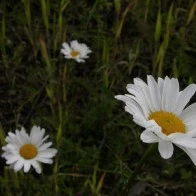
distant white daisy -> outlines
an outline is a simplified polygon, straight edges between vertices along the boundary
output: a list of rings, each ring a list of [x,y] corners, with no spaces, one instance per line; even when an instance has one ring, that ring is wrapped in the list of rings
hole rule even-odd
[[[62,45],[61,53],[65,55],[63,56],[67,59],[73,59],[80,63],[81,62],[85,62],[85,60],[83,59],[89,58],[88,54],[92,52],[87,45],[83,43],[80,43],[76,40],[74,40],[70,42],[70,47],[68,43],[64,42]]]
[[[158,142],[158,149],[160,154],[163,158],[167,159],[171,157],[173,153],[173,144],[179,147],[186,152],[194,163],[196,166],[196,102],[186,108],[185,107],[191,98],[194,94],[196,90],[196,84],[191,84],[182,91],[179,90],[179,84],[178,79],[165,77],[165,79],[160,78],[159,77],[157,83],[152,76],[147,76],[147,84],[142,80],[138,78],[134,78],[134,84],[127,84],[127,90],[130,94],[123,95],[119,95],[115,96],[116,99],[124,101],[126,105],[125,108],[126,111],[133,115],[134,122],[141,126],[145,128],[141,135],[141,140],[146,143],[154,143]]]
[[[40,127],[34,126],[33,126],[31,130],[30,135],[27,134],[24,128],[21,128],[21,130],[16,130],[15,133],[9,132],[8,135],[5,140],[6,140],[7,144],[6,146],[2,147],[3,151],[5,151],[2,155],[2,157],[6,159],[6,164],[10,165],[10,167],[14,169],[16,172],[20,170],[24,167],[24,172],[28,172],[30,170],[31,166],[36,170],[36,172],[40,174],[42,170],[41,167],[40,162],[48,164],[52,164],[53,162],[51,158],[52,158],[56,155],[57,151],[56,149],[50,148],[49,148],[52,144],[52,142],[50,142],[44,143],[49,136],[48,135],[44,137],[45,131],[45,129],[41,129]]]

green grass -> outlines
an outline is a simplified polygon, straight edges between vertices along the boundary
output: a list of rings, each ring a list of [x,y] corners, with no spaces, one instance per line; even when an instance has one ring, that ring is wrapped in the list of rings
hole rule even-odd
[[[56,1],[44,0],[37,1],[23,0],[19,1],[5,0],[0,2],[0,88],[1,144],[4,145],[4,137],[7,133],[23,126],[28,130],[34,125],[38,125],[46,129],[53,143],[53,147],[58,149],[58,154],[55,159],[53,165],[43,165],[43,174],[38,175],[33,171],[27,174],[22,172],[16,173],[6,167],[5,160],[0,159],[0,195],[37,195],[57,195],[76,196],[83,195],[102,196],[106,195],[113,196],[127,195],[126,190],[134,192],[133,188],[138,184],[143,191],[141,195],[194,195],[196,190],[195,181],[195,167],[186,154],[175,147],[175,153],[171,159],[165,160],[160,157],[157,148],[151,156],[144,162],[132,183],[128,185],[129,178],[138,164],[148,145],[141,142],[140,138],[141,128],[132,122],[132,116],[124,112],[123,105],[113,98],[116,94],[126,94],[126,83],[132,83],[133,77],[139,77],[146,80],[146,74],[151,74],[155,77],[161,76],[178,77],[182,88],[189,84],[196,82],[196,19],[195,15],[196,3],[192,0],[163,1],[115,0],[101,0],[81,1],[61,0]],[[65,60],[60,52],[61,44],[66,41],[68,42],[75,39],[87,44],[93,52],[83,65],[71,60]]]

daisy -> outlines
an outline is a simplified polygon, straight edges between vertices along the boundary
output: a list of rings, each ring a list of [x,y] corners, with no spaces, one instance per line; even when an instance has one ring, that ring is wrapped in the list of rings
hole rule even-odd
[[[185,108],[190,99],[194,94],[196,90],[196,84],[191,84],[182,91],[179,90],[179,84],[178,80],[174,78],[170,78],[166,76],[165,79],[159,78],[157,82],[155,80],[150,74],[147,78],[147,84],[142,80],[138,78],[134,78],[134,84],[127,84],[127,91],[131,94],[122,95],[118,95],[114,97],[126,103],[125,110],[133,115],[133,121],[137,124],[145,128],[140,137],[143,142],[148,143],[158,143],[158,149],[161,156],[165,159],[170,158],[173,154],[173,144],[185,151],[194,163],[196,166],[196,102]]]
[[[30,135],[27,134],[24,128],[21,128],[21,130],[16,130],[15,133],[9,132],[7,137],[6,138],[7,145],[3,147],[2,148],[4,152],[1,156],[6,159],[6,164],[11,165],[9,166],[15,170],[15,172],[21,170],[23,166],[24,168],[24,172],[28,172],[32,166],[36,171],[39,175],[42,171],[41,167],[40,162],[48,164],[52,164],[53,162],[51,158],[55,156],[57,152],[57,150],[52,148],[48,148],[52,145],[52,142],[48,142],[44,143],[49,136],[48,135],[44,137],[45,131],[45,129],[41,129],[40,127],[34,126],[33,126],[31,130]]]
[[[64,57],[67,59],[75,59],[78,63],[82,62],[86,62],[85,61],[84,59],[89,58],[88,54],[92,52],[87,45],[83,43],[80,43],[76,40],[74,40],[70,42],[70,46],[69,47],[68,43],[64,42],[62,45],[61,53],[65,55]]]

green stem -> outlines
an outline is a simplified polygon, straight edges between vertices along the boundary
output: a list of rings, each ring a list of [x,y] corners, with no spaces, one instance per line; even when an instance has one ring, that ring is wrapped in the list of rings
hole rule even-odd
[[[147,149],[141,158],[135,169],[131,175],[128,181],[127,188],[127,190],[128,192],[132,184],[135,179],[135,178],[142,166],[145,161],[149,156],[150,155],[151,155],[154,150],[156,146],[156,144],[151,144]]]
[[[10,188],[10,184],[9,177],[8,173],[9,171],[5,166],[4,171],[4,178],[5,186],[4,184],[5,188],[5,195],[10,196],[11,195]]]
[[[0,122],[0,144],[3,145],[1,146],[6,145],[5,138],[6,137],[1,124]]]
[[[59,162],[58,154],[55,161],[55,163],[53,171],[53,175],[54,179],[53,177],[54,181],[54,194],[57,195],[58,195],[59,191],[58,181],[57,176],[59,168],[58,162]]]
[[[66,64],[63,69],[63,81],[62,79],[63,85],[62,83],[63,87],[63,98],[64,104],[66,102],[67,96],[67,88],[66,90],[67,84],[67,77],[68,73],[67,75],[68,69],[68,65]]]

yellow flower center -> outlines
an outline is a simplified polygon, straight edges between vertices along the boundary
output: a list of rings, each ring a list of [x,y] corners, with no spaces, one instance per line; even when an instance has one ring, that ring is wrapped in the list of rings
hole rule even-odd
[[[71,51],[70,55],[75,58],[76,57],[80,54],[78,51],[73,51],[75,50]]]
[[[149,119],[150,120],[155,120],[158,125],[162,128],[162,132],[167,135],[178,132],[183,133],[185,133],[185,126],[181,119],[180,119],[175,115],[171,113],[162,111],[157,111],[159,112],[154,112],[150,114]]]
[[[20,149],[20,155],[25,159],[33,159],[37,154],[37,149],[34,145],[30,144],[27,144],[23,145]]]

